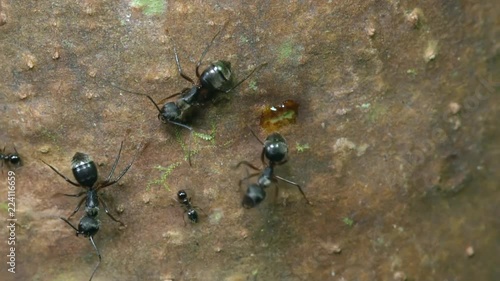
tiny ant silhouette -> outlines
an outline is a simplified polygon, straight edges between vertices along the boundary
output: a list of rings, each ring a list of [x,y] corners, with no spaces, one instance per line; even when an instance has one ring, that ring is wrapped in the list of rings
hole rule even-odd
[[[120,157],[123,146],[122,141],[117,155],[110,172],[104,181],[98,183],[98,173],[96,165],[89,155],[84,153],[78,152],[73,156],[71,164],[73,175],[77,182],[72,181],[61,173],[54,167],[42,160],[40,160],[50,168],[67,182],[73,185],[85,189],[77,194],[62,194],[66,196],[79,197],[85,194],[86,196],[82,198],[73,212],[66,218],[59,217],[76,231],[76,235],[82,235],[89,240],[97,253],[99,260],[92,273],[89,280],[91,281],[100,264],[101,260],[101,255],[94,241],[93,237],[98,231],[101,224],[97,217],[99,213],[99,203],[101,203],[106,213],[112,220],[117,222],[124,226],[124,223],[112,216],[108,209],[106,204],[102,199],[98,197],[98,191],[104,188],[112,185],[118,182],[130,168],[138,155],[139,149],[132,160],[115,180],[111,180]],[[81,218],[77,229],[69,220],[80,208],[85,200],[85,215]]]
[[[218,93],[229,93],[250,77],[253,73],[267,64],[266,62],[256,67],[245,77],[237,83],[233,83],[233,79],[231,67],[231,62],[220,60],[213,62],[200,74],[200,67],[205,56],[217,37],[228,23],[226,22],[222,28],[216,33],[201,55],[196,65],[195,71],[197,78],[197,82],[183,72],[179,59],[175,42],[173,47],[175,60],[180,76],[194,85],[190,88],[185,88],[180,92],[164,98],[159,104],[174,97],[179,96],[177,100],[167,102],[161,107],[155,102],[151,96],[141,93],[129,91],[113,85],[115,87],[125,92],[145,96],[152,102],[158,111],[158,118],[164,123],[170,123],[188,129],[193,133],[193,128],[186,124],[188,118],[194,109],[203,105],[203,102],[210,100]],[[190,153],[188,150],[188,161],[191,166]]]
[[[4,162],[14,166],[18,167],[22,165],[22,162],[20,157],[15,147],[14,146],[14,151],[16,152],[12,153],[4,154],[5,152],[5,147],[1,150],[0,155],[0,161],[3,160]],[[2,165],[3,167],[3,163],[2,161]]]
[[[198,214],[194,207],[191,203],[191,198],[188,198],[187,192],[183,190],[179,190],[177,194],[177,201],[182,205],[185,210],[185,214],[186,212],[188,217],[193,223],[198,223]]]
[[[237,169],[240,165],[244,165],[258,172],[246,176],[245,178],[239,181],[239,186],[241,187],[242,182],[247,179],[259,175],[256,183],[248,184],[247,190],[242,201],[242,206],[246,208],[252,208],[257,206],[265,199],[266,195],[265,188],[269,187],[273,182],[275,183],[279,180],[286,182],[297,187],[308,204],[312,205],[305,195],[300,185],[287,179],[274,174],[274,167],[277,165],[281,165],[287,162],[288,146],[283,136],[276,132],[271,134],[262,142],[252,130],[251,131],[254,136],[263,146],[261,154],[261,161],[265,167],[261,170],[252,164],[246,161],[242,161],[237,164]],[[265,159],[269,162],[266,164]],[[278,191],[276,186],[276,192]]]

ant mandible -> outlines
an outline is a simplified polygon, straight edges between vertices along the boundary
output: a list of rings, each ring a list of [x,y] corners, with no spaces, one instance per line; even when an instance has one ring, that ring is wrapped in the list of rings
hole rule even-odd
[[[284,137],[277,132],[270,134],[263,143],[252,130],[251,131],[254,136],[263,146],[261,154],[261,160],[264,166],[262,170],[247,161],[242,161],[237,164],[237,168],[242,164],[258,172],[248,175],[239,181],[240,188],[243,181],[254,176],[259,175],[256,183],[249,184],[242,201],[242,206],[246,208],[252,208],[257,206],[265,199],[266,195],[265,189],[271,186],[273,182],[275,183],[280,180],[290,184],[296,186],[308,204],[313,205],[307,198],[300,185],[287,179],[274,174],[274,170],[275,166],[285,164],[288,160],[288,146]],[[267,159],[268,163],[264,160]],[[278,191],[276,187],[276,192]]]
[[[3,159],[2,165],[3,167],[3,162],[7,163],[14,166],[18,167],[22,165],[22,162],[20,157],[15,147],[14,146],[14,151],[16,152],[12,153],[4,154],[5,152],[5,147],[1,150],[0,155],[0,161],[2,161]]]
[[[188,217],[193,223],[198,223],[198,214],[194,207],[191,203],[191,198],[188,198],[187,192],[183,190],[179,190],[177,194],[177,201],[182,205],[185,210],[185,214],[186,212]]]
[[[158,111],[158,119],[165,123],[170,123],[187,129],[193,132],[192,127],[186,124],[187,120],[195,106],[200,106],[206,101],[210,100],[218,93],[229,93],[250,77],[253,73],[267,64],[266,62],[254,68],[248,75],[234,85],[230,62],[222,60],[214,61],[200,74],[200,67],[205,56],[217,37],[228,23],[226,22],[222,28],[216,33],[201,55],[196,65],[196,70],[197,82],[183,72],[179,59],[175,42],[173,47],[175,60],[180,76],[194,85],[190,88],[185,88],[180,92],[164,98],[160,103],[176,96],[180,96],[177,100],[167,102],[161,107],[155,102],[151,96],[141,93],[129,91],[116,86],[120,90],[134,94],[145,96],[152,102]],[[191,166],[190,153],[188,150],[188,161]]]
[[[41,161],[49,167],[67,182],[73,185],[85,189],[77,194],[62,194],[66,196],[79,197],[85,194],[86,196],[82,198],[73,212],[67,218],[59,217],[76,231],[76,236],[81,235],[89,239],[92,245],[97,253],[99,260],[92,273],[89,280],[91,281],[100,264],[101,260],[101,255],[94,241],[93,237],[98,231],[101,224],[97,217],[99,213],[99,203],[101,203],[107,215],[113,220],[124,226],[123,222],[115,218],[109,211],[106,204],[102,199],[98,197],[98,191],[104,188],[112,185],[118,182],[126,173],[130,168],[138,155],[139,149],[131,161],[115,180],[111,180],[120,157],[123,145],[121,141],[120,149],[109,174],[105,180],[101,182],[97,182],[98,178],[98,173],[96,165],[89,155],[84,153],[78,152],[73,156],[71,164],[73,175],[77,182],[76,183],[65,176],[54,167],[42,160]],[[85,202],[85,215],[81,218],[77,229],[69,220],[81,207],[84,200]]]

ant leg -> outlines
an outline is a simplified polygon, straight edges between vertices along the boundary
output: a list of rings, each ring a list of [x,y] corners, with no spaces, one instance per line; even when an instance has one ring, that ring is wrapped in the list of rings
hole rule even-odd
[[[309,205],[313,205],[312,204],[308,199],[305,194],[300,185],[296,183],[281,177],[274,175],[275,178],[288,183],[292,185],[294,185],[298,188],[302,195]]]
[[[79,233],[80,233],[77,228],[70,223],[67,219],[61,217],[59,218],[65,222],[70,226],[76,231],[76,232],[77,237]]]
[[[229,89],[223,92],[228,93],[236,88],[242,83],[249,78],[252,74],[258,70],[260,70],[262,67],[267,65],[267,61],[266,63],[263,63],[256,67],[244,78],[238,82],[233,86]]]
[[[85,197],[81,199],[79,203],[75,209],[67,219],[69,220],[74,214],[76,214],[80,208],[83,202],[85,201],[86,197]]]
[[[192,127],[189,126],[182,123],[176,121],[168,120],[168,122],[173,124],[187,129],[191,131],[193,130]]]
[[[180,205],[181,205],[182,208],[184,208],[184,206],[179,199],[170,198],[172,199],[170,200],[172,200],[176,203]],[[186,224],[185,217],[187,213],[187,209],[185,209],[183,213],[183,218],[184,224],[186,227]]]
[[[275,186],[275,191],[274,202],[276,203],[278,199],[279,193],[279,187],[276,183],[274,186]]]
[[[247,126],[250,131],[255,138],[263,145],[265,144],[262,141],[252,129],[248,126]],[[263,147],[261,154],[261,161],[265,167],[266,165],[267,167],[267,165],[265,161],[265,151]],[[271,166],[271,163],[270,164]]]
[[[110,182],[105,182],[105,184],[97,188],[96,191],[114,184],[118,182],[126,173],[131,167],[134,162],[140,151],[140,146],[129,164],[121,173],[116,179]]]
[[[188,225],[187,224],[185,218],[187,214],[187,210],[186,209],[183,213],[183,216],[184,226]]]
[[[191,156],[191,145],[193,132],[192,129],[189,136],[188,145],[188,162],[190,167],[192,167]]]
[[[193,79],[186,75],[182,70],[178,55],[177,50],[175,46],[175,41],[173,46],[175,59],[178,69],[180,76],[186,80],[190,82],[194,85],[196,85],[196,84]]]
[[[266,166],[267,165],[265,161],[265,148],[263,148],[261,154],[261,161],[264,166]],[[269,166],[272,167],[274,165],[270,160]]]
[[[105,183],[109,182],[114,172],[120,157],[121,152],[123,147],[123,140],[120,145],[120,150],[119,148],[118,154],[113,165],[111,170],[104,182]]]
[[[247,126],[247,127],[255,138],[263,145],[264,145],[263,141],[261,141],[261,140],[251,128],[252,127]]]
[[[44,161],[43,160],[39,160],[41,161],[48,166],[55,172],[60,176],[67,182],[75,186],[80,187],[80,185],[72,181],[62,174],[52,166]]]
[[[186,88],[184,89],[180,92],[174,94],[164,98],[157,103],[159,104],[163,104],[168,100],[174,97],[178,96],[182,94],[187,90],[185,89],[189,90],[191,88]]]
[[[64,193],[61,195],[72,197],[79,197],[85,194],[87,192],[85,191],[81,191],[80,193],[76,194],[64,194]]]
[[[204,215],[206,218],[207,214],[202,208],[201,208],[197,206],[194,206],[193,204],[192,208],[196,210],[200,210]]]
[[[89,281],[91,281],[93,277],[101,262],[101,255],[94,241],[92,236],[89,236],[89,239],[90,241],[97,253],[99,258],[99,260],[92,273],[90,277]]]
[[[181,65],[179,60],[177,51],[176,44],[173,38],[171,36],[170,38],[173,43],[174,55],[178,71],[181,77],[190,82],[194,85],[196,85],[196,83],[188,76],[182,71]],[[167,35],[169,34],[168,29],[167,29],[164,31],[168,34]]]
[[[191,204],[192,200],[192,198],[191,196],[188,200],[189,204],[191,205],[191,209],[195,210],[199,210],[202,211],[205,216],[207,216],[206,212],[201,208],[197,206]],[[188,190],[187,188],[186,190]]]
[[[260,171],[260,169],[255,166],[247,161],[240,161],[236,166],[236,168],[239,168],[240,164],[241,166],[242,164],[247,166],[257,171]]]
[[[242,179],[239,180],[239,189],[241,189],[241,186],[243,182],[244,181],[259,174],[261,172],[251,173],[253,174],[248,174],[248,170],[246,170],[247,172],[247,176]],[[247,166],[248,167],[252,168],[254,170],[259,171],[259,169],[252,164],[246,161],[240,161],[236,166],[237,169],[242,164]]]
[[[70,197],[79,197],[85,194],[86,192],[87,191],[82,191],[77,194],[71,194],[59,193],[54,194],[56,195],[62,195]]]
[[[187,159],[190,166],[190,167],[192,166],[191,159],[191,148],[190,150],[191,145],[192,135],[193,135],[193,131],[192,127],[189,126],[181,123],[179,122],[168,120],[168,122],[169,122],[176,125],[187,129],[190,130],[190,134],[188,142],[188,148]],[[181,144],[182,147],[182,142],[180,142]]]
[[[209,49],[214,42],[217,37],[227,25],[229,21],[226,21],[223,26],[214,36],[209,44],[208,44],[200,57],[199,61],[197,62],[196,69],[196,74],[198,78],[202,75],[199,72],[199,68],[201,65],[201,63],[205,56],[209,50]]]
[[[247,175],[245,178],[239,180],[239,188],[240,190],[243,182],[244,181],[255,176],[259,175],[259,172],[257,172],[255,173]]]
[[[112,216],[107,207],[106,203],[100,198],[99,199],[98,197],[99,203],[100,201],[103,206],[106,213],[110,218],[116,222],[120,223],[122,226],[126,226],[125,225],[122,221],[118,220]]]
[[[244,178],[239,180],[239,187],[241,190],[241,188],[243,181],[244,181],[255,176],[259,175],[259,172],[257,172],[255,173],[249,174],[245,177]]]

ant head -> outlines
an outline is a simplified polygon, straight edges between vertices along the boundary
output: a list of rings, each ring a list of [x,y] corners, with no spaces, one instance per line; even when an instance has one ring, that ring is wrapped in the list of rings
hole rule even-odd
[[[93,237],[98,231],[100,227],[100,221],[98,220],[94,217],[88,216],[87,215],[83,217],[82,218],[79,223],[77,235],[80,234],[84,235],[84,237]]]
[[[179,107],[173,102],[167,102],[162,108],[158,115],[158,119],[159,119],[164,123],[166,123],[170,121],[175,121],[179,119],[181,115],[181,111]]]
[[[264,151],[265,156],[270,162],[275,163],[281,163],[285,161],[287,156],[288,151],[288,147],[286,141],[283,136],[278,133],[272,133],[265,139],[264,144],[263,153]]]
[[[195,209],[190,209],[189,211],[188,209],[187,215],[190,220],[195,223],[199,222],[198,221],[198,214]]]
[[[177,194],[179,200],[182,200],[180,201],[187,199],[187,193],[183,190],[179,190]]]
[[[77,152],[73,157],[71,167],[72,165],[72,170],[74,177],[81,186],[86,187],[93,187],[96,182],[98,178],[98,173],[97,168],[90,156],[84,153]]]
[[[264,189],[260,186],[256,184],[250,184],[243,198],[242,203],[243,207],[247,208],[252,208],[256,206],[262,202],[265,198],[266,197],[266,193]]]
[[[200,82],[203,88],[206,88],[213,91],[225,91],[231,88],[231,82],[232,78],[231,65],[228,61],[219,60],[212,63],[210,65],[207,69],[204,70],[200,77]]]

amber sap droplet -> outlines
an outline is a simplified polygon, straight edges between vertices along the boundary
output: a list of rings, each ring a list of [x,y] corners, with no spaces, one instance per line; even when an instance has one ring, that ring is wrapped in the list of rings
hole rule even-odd
[[[276,130],[289,124],[295,124],[298,113],[299,104],[293,100],[285,100],[282,104],[275,106],[267,106],[263,109],[260,120],[260,124],[263,129],[268,132],[276,131]]]

